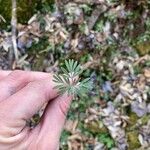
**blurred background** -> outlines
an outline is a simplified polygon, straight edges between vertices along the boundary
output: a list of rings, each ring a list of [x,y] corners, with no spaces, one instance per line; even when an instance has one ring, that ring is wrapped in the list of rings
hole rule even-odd
[[[149,150],[150,144],[150,0],[54,0],[0,0],[0,69],[6,70],[11,69],[18,69],[49,72],[59,72],[59,66],[63,64],[65,60],[71,58],[78,61],[85,70],[81,78],[90,77],[94,84],[94,88],[90,91],[88,95],[83,98],[75,100],[72,103],[61,139],[60,150]],[[39,112],[32,118],[31,126],[35,125],[39,120]],[[12,12],[12,8],[16,8],[17,12]]]

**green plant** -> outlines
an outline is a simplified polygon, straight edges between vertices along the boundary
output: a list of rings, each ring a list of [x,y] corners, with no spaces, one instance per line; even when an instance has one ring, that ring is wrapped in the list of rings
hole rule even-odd
[[[95,31],[99,32],[103,32],[104,24],[104,20],[99,20],[96,24],[94,28],[95,30]]]
[[[92,9],[92,7],[91,6],[86,4],[81,4],[83,5],[78,6],[83,9],[84,13],[89,14],[91,13]]]
[[[119,3],[119,0],[106,0],[108,4],[115,4]]]
[[[80,82],[80,77],[79,77],[83,71],[81,68],[80,64],[77,63],[79,62],[72,60],[67,60],[69,61],[65,61],[66,70],[64,67],[61,67],[62,72],[63,72],[62,74],[58,74],[54,75],[54,79],[53,80],[56,84],[55,88],[57,88],[58,89],[60,94],[67,93],[69,94],[67,95],[73,95],[74,97],[76,96],[80,96],[80,97],[87,93],[92,88],[92,84],[91,83],[90,78],[87,78],[81,81]]]
[[[150,18],[149,18],[147,20],[146,18],[145,24],[148,31],[150,27]]]
[[[67,145],[68,138],[71,134],[71,133],[65,130],[64,130],[61,135],[61,136],[60,140],[62,145],[65,146]]]
[[[90,34],[89,33],[89,31],[88,26],[86,22],[85,22],[81,24],[80,23],[79,28],[80,32],[86,35]]]
[[[105,144],[108,149],[110,149],[114,147],[115,145],[115,144],[113,140],[108,133],[103,133],[99,135],[98,138],[100,141],[101,142]]]

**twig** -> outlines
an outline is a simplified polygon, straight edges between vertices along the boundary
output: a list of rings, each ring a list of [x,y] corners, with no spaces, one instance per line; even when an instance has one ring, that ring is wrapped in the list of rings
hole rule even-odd
[[[0,24],[2,22],[6,23],[6,21],[2,15],[0,15]]]
[[[16,32],[17,24],[17,15],[16,8],[17,10],[16,6],[17,8],[16,4],[16,0],[12,0],[12,16],[11,20],[12,34],[12,44],[15,57],[16,61],[18,60],[18,55],[17,42],[16,40],[17,36],[16,38],[17,30]]]
[[[138,65],[141,61],[146,60],[150,60],[150,56],[148,55],[144,55],[146,56],[141,57],[133,64],[134,66]]]
[[[100,4],[104,1],[98,0],[74,0],[75,3],[79,3],[80,5],[80,3],[83,4]]]
[[[106,12],[109,8],[108,8],[104,5],[97,5],[95,9],[93,11],[91,16],[88,21],[88,26],[90,30],[93,29],[94,26],[98,19],[99,19],[100,15],[101,15]]]

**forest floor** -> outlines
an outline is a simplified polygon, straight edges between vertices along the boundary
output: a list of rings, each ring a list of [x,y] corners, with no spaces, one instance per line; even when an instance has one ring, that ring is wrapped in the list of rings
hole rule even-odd
[[[127,2],[114,0],[72,0],[71,2],[67,1],[63,1],[51,5],[43,4],[42,9],[35,13],[31,19],[29,19],[27,24],[22,24],[18,23],[17,30],[17,41],[19,60],[14,60],[11,49],[12,46],[11,39],[10,25],[6,29],[0,30],[0,69],[15,69],[32,70],[48,72],[59,72],[59,65],[63,64],[64,60],[71,58],[77,60],[85,70],[82,77],[90,77],[94,82],[94,88],[88,95],[81,99],[74,100],[71,106],[65,126],[65,128],[62,134],[60,148],[63,150],[148,150],[150,146],[150,4],[149,0],[137,1],[131,1]],[[38,114],[33,117],[33,122],[39,118]],[[1,15],[0,20],[4,21]]]

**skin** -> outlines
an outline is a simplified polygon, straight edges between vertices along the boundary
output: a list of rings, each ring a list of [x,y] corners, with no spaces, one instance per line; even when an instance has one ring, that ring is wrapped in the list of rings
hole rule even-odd
[[[58,90],[54,89],[55,83],[52,81],[53,75],[45,73],[38,72],[34,72],[18,71],[19,70],[11,72],[12,71],[0,71],[0,149],[5,150],[57,150],[59,147],[59,140],[65,121],[67,112],[71,102],[72,97],[65,94],[61,96],[58,94]],[[47,104],[39,124],[34,128],[32,129],[26,126],[26,121],[30,119],[44,104]]]

